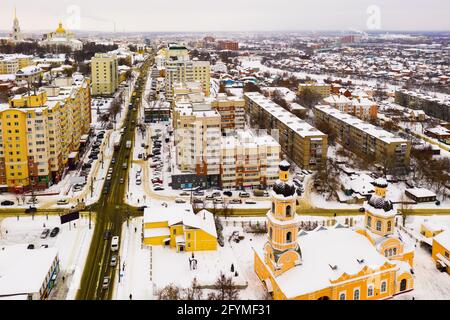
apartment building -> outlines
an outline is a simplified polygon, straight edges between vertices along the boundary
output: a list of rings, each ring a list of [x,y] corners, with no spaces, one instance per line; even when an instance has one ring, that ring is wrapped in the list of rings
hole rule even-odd
[[[118,60],[117,55],[113,54],[101,54],[97,53],[91,60],[92,88],[92,95],[113,95],[116,91],[119,85],[119,81]]]
[[[305,83],[303,83],[299,84],[299,86],[298,91],[300,95],[305,89],[309,89],[313,92],[314,92],[318,94],[323,98],[328,97],[331,93],[331,85],[323,83],[309,82]]]
[[[433,97],[429,95],[407,90],[402,89],[395,91],[395,103],[408,108],[416,110],[422,110],[429,116],[434,117],[446,121],[450,121],[450,97],[447,95],[443,95],[439,97]]]
[[[223,133],[229,130],[240,130],[244,129],[245,125],[245,100],[234,96],[228,96],[225,94],[218,94],[216,98],[211,101],[212,107],[218,111],[221,116],[221,129]]]
[[[181,173],[193,173],[201,179],[200,186],[218,186],[219,182],[220,166],[220,152],[221,130],[220,131],[221,119],[220,114],[207,103],[193,103],[187,100],[182,100],[176,103],[173,116],[173,124],[175,132],[176,158],[177,166]],[[172,177],[173,182],[177,179]]]
[[[0,54],[0,74],[16,74],[16,72],[23,68],[30,66],[32,57],[27,55],[19,54],[10,54],[12,55],[4,54]]]
[[[374,160],[389,169],[400,169],[409,166],[411,145],[409,141],[398,137],[387,131],[365,122],[357,118],[346,113],[328,106],[321,105],[315,107],[314,112],[316,120],[320,123],[329,125],[330,129],[336,132],[337,138],[343,146],[355,152],[360,155]]]
[[[368,121],[372,120],[376,120],[378,116],[378,105],[373,101],[365,97],[358,98],[354,98],[350,99],[343,95],[331,95],[323,100],[325,104],[329,105],[341,111],[355,116],[363,120],[367,120]]]
[[[167,49],[160,51],[160,56],[164,57],[165,74],[166,84],[166,99],[171,102],[174,94],[173,87],[175,83],[192,82],[197,81],[201,83],[205,96],[210,96],[210,63],[206,61],[191,60],[188,51],[186,47],[170,43]]]
[[[239,49],[239,42],[235,41],[227,40],[219,40],[218,43],[218,48],[219,50],[223,50],[238,51]]]
[[[61,180],[64,170],[67,166],[71,154],[77,153],[80,146],[81,136],[89,132],[90,126],[90,99],[89,84],[86,80],[69,88],[45,87],[35,94],[26,94],[13,97],[8,104],[1,105],[0,110],[0,184],[2,189],[12,192],[20,193],[28,190],[32,187],[36,189],[44,189]]]
[[[256,92],[251,92],[244,95],[246,112],[250,119],[251,126],[256,128],[268,130],[271,136],[278,136],[278,141],[281,146],[282,152],[299,166],[306,169],[314,169],[326,161],[328,142],[328,136],[309,124],[262,95]]]
[[[278,165],[280,161],[280,156],[281,148],[279,143],[272,137],[266,134],[258,135],[255,132],[239,130],[234,134],[222,138],[221,145],[221,163],[220,167],[221,179],[221,187],[225,189],[238,187],[251,188],[268,187],[273,185],[278,180]]]

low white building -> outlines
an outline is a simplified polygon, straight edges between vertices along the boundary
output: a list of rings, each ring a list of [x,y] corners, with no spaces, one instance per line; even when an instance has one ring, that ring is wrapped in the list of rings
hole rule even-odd
[[[46,299],[55,285],[57,276],[60,269],[57,249],[53,248],[27,249],[27,245],[16,245],[14,246],[4,246],[0,247],[0,300],[9,299],[14,299],[41,300]]]

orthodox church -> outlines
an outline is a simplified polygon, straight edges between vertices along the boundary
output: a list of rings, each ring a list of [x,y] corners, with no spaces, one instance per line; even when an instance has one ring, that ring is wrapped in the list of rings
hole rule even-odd
[[[63,28],[62,24],[60,21],[58,28],[53,32],[48,33],[44,35],[43,40],[39,42],[41,46],[65,46],[69,47],[74,51],[82,50],[83,46],[82,42],[80,40],[76,39],[74,33],[70,32]]]
[[[384,180],[377,180],[375,185],[376,191],[365,207],[365,229],[354,230],[344,225],[338,224],[331,228],[320,226],[309,232],[299,230],[299,218],[296,214],[297,197],[295,186],[289,178],[290,165],[286,160],[279,164],[279,179],[271,191],[272,207],[267,214],[268,240],[262,248],[254,248],[254,270],[257,275],[273,298],[277,300],[293,299],[298,300],[369,300],[388,299],[398,294],[412,290],[414,283],[411,270],[414,251],[406,247],[399,236],[395,235],[395,210],[391,202],[385,199],[387,184]]]

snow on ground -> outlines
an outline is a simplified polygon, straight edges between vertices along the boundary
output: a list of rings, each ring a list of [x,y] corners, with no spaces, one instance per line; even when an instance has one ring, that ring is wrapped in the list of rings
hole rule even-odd
[[[16,217],[6,218],[0,221],[0,246],[22,244],[34,244],[36,248],[45,245],[58,249],[58,254],[61,270],[58,279],[58,286],[53,290],[59,292],[55,298],[60,299],[66,299],[70,300],[75,299],[78,288],[80,284],[82,273],[89,249],[94,229],[94,221],[91,222],[91,229],[89,229],[89,221],[88,217],[83,217],[78,220],[68,224],[61,225],[59,216],[41,216],[27,217],[20,216],[18,221]],[[42,232],[45,228],[52,229],[57,226],[61,229],[58,235],[54,239],[49,236],[45,239],[40,238]],[[66,278],[63,284],[62,277]]]

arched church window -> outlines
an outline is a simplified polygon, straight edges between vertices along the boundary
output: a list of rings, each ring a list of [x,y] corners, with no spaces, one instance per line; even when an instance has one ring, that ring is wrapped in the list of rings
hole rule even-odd
[[[272,213],[275,214],[275,203],[272,203]]]
[[[286,236],[286,239],[288,243],[292,242],[292,233],[290,232],[288,232]]]
[[[385,257],[388,257],[388,250],[386,248],[385,253]]]
[[[392,229],[392,225],[391,221],[388,221],[387,226],[387,231],[389,231],[389,233]]]
[[[286,208],[286,217],[290,217],[292,216],[292,212],[291,212],[292,210],[290,205],[289,204]]]
[[[397,254],[397,248],[394,248],[393,251],[393,255],[396,256]]]
[[[392,256],[393,254],[393,253],[392,249],[389,249],[389,256]]]
[[[382,225],[380,220],[379,219],[376,223],[376,227],[377,231],[381,231],[381,227]]]
[[[367,227],[371,227],[372,222],[370,221],[372,221],[372,217],[370,216],[368,216],[367,221]]]

